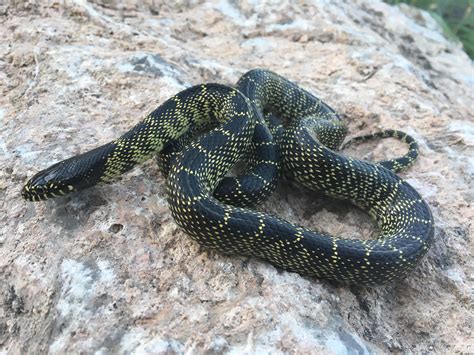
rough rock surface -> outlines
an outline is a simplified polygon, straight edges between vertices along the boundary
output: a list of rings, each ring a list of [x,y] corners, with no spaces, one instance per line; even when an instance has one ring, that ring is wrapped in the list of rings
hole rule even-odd
[[[449,42],[428,14],[406,7],[391,7],[379,1],[196,1],[124,1],[76,1],[13,2],[0,7],[0,353],[183,353],[388,353],[473,353],[473,273],[472,250],[474,179],[473,64],[457,45]],[[46,203],[26,203],[19,198],[20,189],[29,175],[55,162],[114,139],[160,103],[184,87],[203,82],[235,83],[241,74],[254,67],[266,67],[292,79],[325,100],[347,118],[352,136],[384,128],[401,128],[416,137],[422,146],[419,161],[403,175],[431,205],[436,223],[435,244],[419,267],[406,279],[390,286],[371,288],[341,285],[282,271],[260,260],[206,251],[176,228],[165,202],[164,179],[153,160],[142,165],[114,183]],[[334,201],[285,182],[262,208],[298,223],[349,237],[369,237],[377,231],[367,215],[344,202]],[[387,140],[352,148],[346,153],[369,160],[393,156],[405,151],[399,142]]]

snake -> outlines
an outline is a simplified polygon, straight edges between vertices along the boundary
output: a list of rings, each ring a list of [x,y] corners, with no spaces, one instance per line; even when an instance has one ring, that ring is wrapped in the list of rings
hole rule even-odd
[[[21,194],[27,201],[39,201],[81,190],[99,183],[107,183],[157,153],[161,154],[160,165],[165,167],[167,200],[172,217],[183,231],[203,246],[223,253],[259,257],[284,270],[346,283],[373,286],[397,281],[415,268],[433,243],[434,221],[428,205],[411,185],[395,173],[414,163],[420,149],[412,137],[398,130],[388,130],[350,140],[345,146],[375,137],[395,137],[407,143],[410,149],[403,157],[379,162],[370,162],[347,156],[338,151],[347,133],[347,128],[341,117],[329,105],[291,81],[269,70],[255,69],[243,74],[235,87],[214,83],[200,84],[181,91],[163,103],[127,132],[112,142],[55,164],[36,174],[24,185]],[[351,203],[368,213],[377,223],[379,230],[378,238],[368,239],[341,238],[322,231],[312,230],[250,207],[269,197],[279,180],[280,170],[288,177],[308,188]],[[229,171],[241,161],[247,164],[244,173],[229,177]]]

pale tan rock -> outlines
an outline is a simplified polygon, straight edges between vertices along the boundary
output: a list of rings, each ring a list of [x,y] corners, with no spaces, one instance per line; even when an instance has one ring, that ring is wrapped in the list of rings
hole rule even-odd
[[[80,1],[12,2],[0,6],[0,353],[312,353],[474,353],[472,334],[473,265],[472,261],[473,179],[474,175],[473,64],[457,44],[447,41],[430,15],[405,6],[391,7],[381,2],[364,0],[343,2],[239,1]],[[326,101],[346,117],[351,137],[384,128],[404,129],[419,141],[422,155],[410,170],[402,174],[431,205],[436,224],[435,244],[422,263],[407,279],[386,287],[366,288],[336,284],[281,271],[260,260],[218,254],[201,248],[177,228],[167,208],[163,177],[151,160],[110,185],[91,188],[73,196],[37,204],[21,201],[19,192],[27,177],[55,162],[112,140],[173,94],[190,85],[210,81],[232,84],[247,70],[257,67],[269,68],[297,82]],[[368,215],[348,205],[282,182],[279,190],[260,208],[297,223],[347,237],[369,238],[377,233]],[[405,148],[395,141],[387,140],[352,148],[346,153],[368,159],[380,159],[401,154]]]

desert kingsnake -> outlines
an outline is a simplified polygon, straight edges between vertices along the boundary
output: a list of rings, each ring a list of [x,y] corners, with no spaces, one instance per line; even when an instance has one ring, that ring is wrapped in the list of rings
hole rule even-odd
[[[168,201],[172,215],[179,226],[202,245],[227,253],[259,256],[287,270],[330,279],[370,285],[386,283],[401,277],[414,267],[429,248],[433,237],[433,220],[429,208],[413,188],[392,172],[409,165],[416,157],[418,149],[412,138],[398,131],[387,131],[379,135],[398,137],[410,144],[410,151],[401,158],[373,164],[341,155],[335,152],[345,136],[346,129],[339,116],[326,104],[289,81],[269,71],[257,69],[247,73],[240,79],[236,89],[218,84],[203,84],[182,91],[165,102],[129,131],[116,140],[93,150],[58,163],[35,175],[23,188],[22,195],[26,200],[37,201],[79,190],[101,182],[106,182],[130,169],[153,154],[164,150],[161,162],[168,170],[167,187]],[[369,240],[343,239],[303,228],[268,214],[236,206],[249,206],[261,201],[273,191],[277,180],[280,162],[289,176],[304,185],[338,198],[349,200],[369,213],[379,225],[381,233],[377,239]],[[240,158],[250,161],[244,176],[222,179]],[[268,128],[264,116],[272,122],[272,113],[288,122],[284,129],[277,123]],[[192,140],[194,135],[210,125],[218,126]],[[270,129],[278,136],[273,139]]]

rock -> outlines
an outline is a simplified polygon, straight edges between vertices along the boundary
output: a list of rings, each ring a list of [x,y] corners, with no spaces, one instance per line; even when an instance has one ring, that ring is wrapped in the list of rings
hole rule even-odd
[[[80,0],[68,2],[53,1],[33,6],[31,2],[14,2],[0,7],[0,241],[0,353],[244,353],[456,353],[472,353],[472,289],[473,285],[472,242],[474,155],[473,113],[474,66],[459,45],[447,40],[434,20],[426,13],[404,6],[392,7],[378,1],[323,2],[187,1],[97,1],[93,3]],[[418,140],[422,150],[417,164],[401,175],[417,188],[431,206],[436,223],[435,243],[425,259],[405,280],[383,287],[368,288],[337,284],[285,272],[257,259],[226,255],[204,250],[179,230],[171,218],[165,201],[164,180],[153,161],[147,162],[114,183],[41,204],[22,202],[19,192],[27,177],[55,162],[114,139],[171,95],[193,84],[211,81],[232,84],[247,70],[257,67],[271,68],[321,97],[347,118],[351,137],[384,128],[404,129]],[[278,191],[260,208],[292,221],[346,237],[368,238],[377,232],[368,216],[355,208],[283,181]],[[400,154],[406,148],[396,141],[385,140],[354,147],[345,153],[369,159],[381,159]]]

